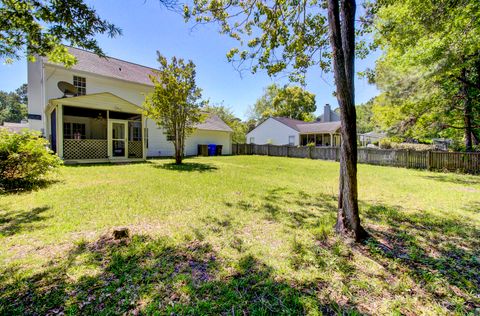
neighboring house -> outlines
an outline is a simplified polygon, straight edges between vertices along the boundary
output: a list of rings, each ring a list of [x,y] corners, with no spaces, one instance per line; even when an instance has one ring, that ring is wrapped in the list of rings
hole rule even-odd
[[[147,93],[153,91],[153,86],[148,77],[155,69],[109,57],[103,58],[81,49],[69,48],[70,53],[76,56],[78,61],[74,66],[68,69],[62,65],[51,63],[45,58],[39,58],[34,62],[28,64],[28,119],[30,128],[41,131],[43,135],[49,139],[53,150],[66,161],[85,162],[124,161],[143,160],[147,157],[164,156],[173,156],[174,148],[169,136],[151,120],[142,114],[141,106]],[[186,139],[185,155],[197,155],[197,144],[215,144],[223,146],[222,154],[230,154],[232,130],[217,116],[211,115]],[[57,84],[62,81],[74,84],[78,93],[74,96],[66,97]]]
[[[387,134],[382,132],[376,132],[373,131],[362,134],[359,134],[359,139],[362,146],[363,147],[365,147],[370,144],[377,145],[378,145],[379,141],[387,137]]]
[[[15,133],[19,133],[24,129],[28,129],[29,127],[29,125],[27,121],[23,121],[23,119],[20,123],[4,122],[2,126],[0,126],[0,128],[6,129],[10,131]]]
[[[439,138],[435,138],[433,139],[432,140],[433,146],[435,150],[446,151],[448,151],[448,148],[452,145],[453,141],[452,139]]]
[[[257,127],[247,134],[246,139],[247,143],[252,144],[269,144],[276,145],[305,146],[312,143],[316,146],[340,146],[340,122],[308,122],[282,117],[271,117],[260,123]]]

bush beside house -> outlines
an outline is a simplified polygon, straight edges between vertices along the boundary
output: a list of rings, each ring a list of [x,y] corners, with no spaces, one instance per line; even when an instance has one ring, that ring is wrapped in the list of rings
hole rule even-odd
[[[46,174],[54,170],[62,164],[62,160],[48,148],[48,141],[40,136],[40,133],[33,131],[25,130],[19,133],[15,133],[6,129],[0,129],[0,186],[6,189],[18,188],[31,186],[43,179]]]

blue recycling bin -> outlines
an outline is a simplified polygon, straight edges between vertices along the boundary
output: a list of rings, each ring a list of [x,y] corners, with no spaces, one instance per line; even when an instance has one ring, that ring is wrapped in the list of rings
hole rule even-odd
[[[216,152],[216,145],[214,144],[209,144],[208,147],[208,155],[211,156],[215,156]]]

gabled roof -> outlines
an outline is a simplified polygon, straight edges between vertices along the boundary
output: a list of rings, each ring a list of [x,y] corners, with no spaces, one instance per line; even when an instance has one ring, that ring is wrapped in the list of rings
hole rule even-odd
[[[341,126],[341,122],[337,121],[335,122],[324,122],[326,123],[319,122],[315,122],[309,123],[305,122],[302,124],[297,125],[299,132],[302,133],[308,134],[313,133],[335,133],[339,131]]]
[[[77,58],[77,63],[70,69],[90,73],[112,78],[126,81],[146,85],[153,86],[148,76],[149,74],[153,74],[154,68],[152,68],[110,57],[100,57],[94,53],[80,49],[71,47],[67,47],[69,52]],[[44,63],[62,67],[64,66],[50,62],[46,57],[42,57]]]
[[[272,118],[293,129],[299,131],[296,125],[303,124],[306,122],[300,120],[288,118],[286,117],[272,117]]]
[[[97,93],[78,96],[66,98],[61,98],[53,99],[49,100],[49,106],[44,110],[47,114],[52,108],[52,106],[60,104],[65,105],[81,107],[94,109],[127,112],[140,113],[142,109],[137,105],[109,92],[100,92],[102,93]]]
[[[321,122],[306,122],[299,120],[283,117],[272,117],[272,118],[293,129],[301,133],[333,133],[338,132],[341,126],[341,122],[337,121],[333,122],[327,122],[323,123]]]
[[[233,132],[233,130],[221,119],[216,115],[214,114],[209,114],[203,122],[196,125],[196,128],[201,130],[220,131],[229,132]]]

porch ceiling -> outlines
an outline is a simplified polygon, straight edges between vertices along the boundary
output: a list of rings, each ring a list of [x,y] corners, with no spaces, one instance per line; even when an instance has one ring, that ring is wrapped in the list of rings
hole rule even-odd
[[[128,101],[113,94],[108,92],[99,93],[73,97],[69,98],[65,98],[53,99],[49,100],[49,104],[46,110],[47,113],[51,111],[54,106],[58,105],[63,105],[79,107],[102,110],[107,110],[124,112],[135,113],[141,113],[142,111],[140,107]]]

